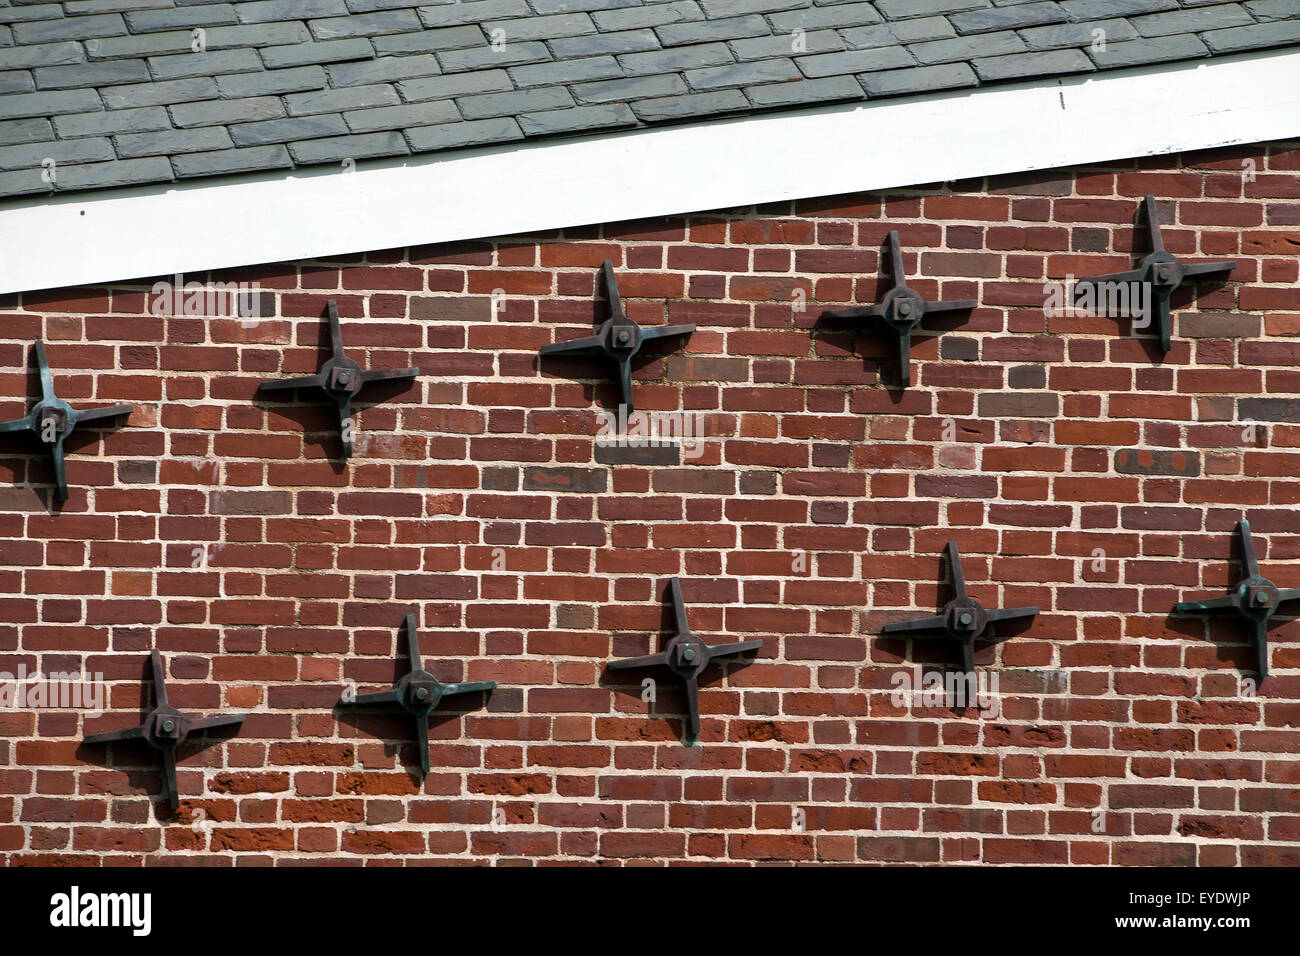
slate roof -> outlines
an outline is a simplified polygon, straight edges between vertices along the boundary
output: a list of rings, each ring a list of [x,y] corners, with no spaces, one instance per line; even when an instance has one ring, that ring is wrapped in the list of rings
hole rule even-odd
[[[831,0],[463,0],[418,6],[401,0],[0,0],[0,197],[94,189],[408,155],[746,113],[950,90],[1038,77],[1061,76],[1300,44],[1300,0]]]

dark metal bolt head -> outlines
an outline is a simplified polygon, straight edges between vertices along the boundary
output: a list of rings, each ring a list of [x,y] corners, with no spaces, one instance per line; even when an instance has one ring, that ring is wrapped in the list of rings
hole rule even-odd
[[[428,688],[420,687],[415,689],[415,696],[417,700],[424,701],[429,698],[429,692]]]
[[[339,384],[346,385],[350,383],[350,372],[343,371],[338,373],[337,379]]]
[[[973,622],[973,614],[969,612],[963,612],[958,616],[959,623],[965,626],[970,626]]]
[[[168,719],[162,722],[161,727],[164,732],[171,733],[175,731],[176,727],[175,721]]]
[[[694,662],[696,658],[696,651],[694,648],[686,647],[681,650],[682,659],[686,662]]]
[[[630,330],[622,329],[617,332],[616,338],[619,344],[627,345],[631,339],[631,335]]]
[[[908,316],[911,312],[912,304],[907,301],[902,301],[897,304],[897,311],[900,316]]]
[[[1260,591],[1255,594],[1254,600],[1257,605],[1265,605],[1269,603],[1269,596],[1264,591]]]
[[[1171,280],[1172,275],[1172,271],[1170,267],[1166,265],[1158,267],[1157,272],[1157,278],[1162,282],[1167,282]]]

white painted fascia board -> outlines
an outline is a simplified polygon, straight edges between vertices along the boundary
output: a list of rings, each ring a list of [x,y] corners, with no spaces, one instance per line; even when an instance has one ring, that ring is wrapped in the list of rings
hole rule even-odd
[[[342,166],[17,201],[0,208],[0,294],[99,283],[513,234],[1053,168],[1300,136],[1300,48],[1194,62],[606,134],[358,164],[352,172]]]

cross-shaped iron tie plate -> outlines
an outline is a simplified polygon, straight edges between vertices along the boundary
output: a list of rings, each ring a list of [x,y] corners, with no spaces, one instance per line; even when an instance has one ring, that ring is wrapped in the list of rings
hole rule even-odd
[[[1259,573],[1249,521],[1242,519],[1234,529],[1240,540],[1244,576],[1229,595],[1197,601],[1178,602],[1174,606],[1175,612],[1225,612],[1238,615],[1253,625],[1253,641],[1256,657],[1256,665],[1261,681],[1268,676],[1268,657],[1267,632],[1270,618],[1277,612],[1280,603],[1300,599],[1300,589],[1280,589]]]
[[[1154,305],[1156,324],[1162,353],[1171,348],[1170,297],[1186,278],[1233,270],[1237,265],[1236,260],[1184,263],[1165,250],[1161,234],[1160,223],[1154,194],[1147,194],[1143,202],[1143,216],[1151,250],[1134,270],[1124,272],[1081,278],[1076,281],[1072,297],[1075,302],[1080,287],[1094,287],[1094,299],[1102,284],[1145,284],[1151,290],[1149,306]],[[1132,304],[1131,296],[1124,299]]]
[[[879,304],[870,306],[824,311],[823,317],[835,320],[869,318],[876,318],[897,337],[901,386],[906,389],[910,384],[910,353],[911,333],[927,314],[975,309],[978,303],[974,300],[926,301],[907,285],[898,232],[891,229],[888,234],[892,265],[893,285]]]
[[[982,636],[989,625],[997,622],[1033,616],[1040,612],[1038,607],[1026,607],[988,610],[968,595],[956,542],[950,540],[946,546],[946,557],[954,596],[944,607],[939,615],[887,624],[882,629],[883,634],[906,634],[921,637],[935,637],[959,644],[964,672],[968,674],[975,673],[974,648],[976,642],[990,643],[1000,638]]]
[[[445,696],[492,691],[497,685],[495,681],[467,682],[447,684],[440,683],[431,673],[423,669],[415,615],[409,612],[405,617],[404,629],[411,671],[399,680],[390,690],[346,696],[340,700],[340,704],[361,707],[399,707],[414,719],[422,775],[428,775],[430,768],[428,718]]]
[[[120,405],[84,410],[76,410],[56,395],[43,341],[37,340],[33,346],[39,370],[42,395],[40,400],[26,417],[0,423],[0,434],[24,432],[35,434],[48,448],[52,459],[56,485],[56,500],[63,501],[68,497],[65,469],[64,441],[74,430],[78,424],[131,414],[133,405]]]
[[[165,794],[173,812],[178,808],[179,798],[176,774],[176,749],[194,732],[222,727],[241,725],[247,714],[218,715],[205,718],[191,718],[169,705],[162,656],[155,648],[150,654],[157,705],[138,727],[87,735],[83,739],[83,743],[94,744],[124,741],[143,741],[161,753],[164,767]]]
[[[594,335],[545,345],[540,350],[541,355],[572,353],[589,354],[606,358],[614,362],[617,368],[620,402],[630,414],[634,409],[630,362],[647,341],[692,333],[697,327],[693,324],[671,325],[643,328],[624,313],[611,260],[605,260],[601,270],[609,302],[610,314]]]
[[[620,670],[660,666],[666,667],[683,685],[688,710],[686,726],[689,740],[697,739],[700,731],[698,696],[698,678],[712,660],[758,649],[763,646],[763,640],[751,640],[718,645],[708,645],[690,631],[678,577],[672,577],[669,588],[674,613],[675,633],[659,653],[609,662],[606,670]]]
[[[315,375],[264,381],[259,385],[262,391],[273,391],[306,388],[319,389],[337,405],[344,458],[351,458],[352,452],[351,429],[348,424],[352,416],[352,400],[366,385],[380,381],[411,379],[421,374],[419,368],[364,370],[344,352],[336,300],[329,300],[327,308],[332,354]]]

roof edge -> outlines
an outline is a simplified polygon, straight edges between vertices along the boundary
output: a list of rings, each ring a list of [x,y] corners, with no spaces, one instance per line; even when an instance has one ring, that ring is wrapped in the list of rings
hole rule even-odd
[[[1142,68],[1098,76],[1062,77],[941,94],[756,115],[675,126],[319,169],[17,201],[0,209],[0,294],[83,285],[473,239],[941,182],[1297,137],[1300,133],[1300,50],[1275,51]]]

